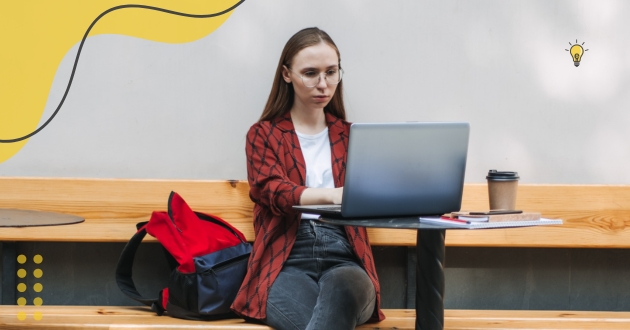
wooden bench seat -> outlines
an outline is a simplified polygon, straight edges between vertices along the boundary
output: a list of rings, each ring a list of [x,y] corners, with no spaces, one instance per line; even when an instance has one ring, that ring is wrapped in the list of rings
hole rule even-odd
[[[84,329],[88,330],[101,329],[134,329],[138,330],[195,329],[226,329],[265,330],[272,329],[264,325],[248,323],[240,319],[219,320],[210,322],[181,320],[165,316],[157,316],[147,308],[143,307],[81,306],[1,306],[0,311],[0,323],[3,329]],[[445,329],[605,329],[630,329],[630,312],[594,312],[572,311],[510,311],[488,310],[445,310]],[[384,322],[360,325],[357,329],[415,329],[415,313],[411,310],[400,310],[390,309],[384,311],[387,317]],[[33,317],[34,313],[41,313],[41,319],[36,321]],[[25,320],[18,319],[18,313],[23,313]]]
[[[135,223],[148,220],[152,211],[165,209],[168,195],[171,190],[179,192],[194,209],[218,215],[227,220],[241,230],[250,241],[254,239],[252,220],[252,203],[248,196],[248,183],[243,181],[208,181],[109,179],[21,178],[0,178],[0,208],[13,208],[59,212],[79,215],[86,218],[85,223],[68,226],[17,228],[3,228],[0,232],[0,241],[115,242],[126,242],[133,235]],[[614,248],[630,248],[630,186],[592,185],[523,185],[519,186],[517,207],[525,210],[542,212],[544,217],[564,219],[564,225],[527,228],[517,230],[505,229],[479,231],[449,230],[446,236],[446,246],[505,247]],[[375,245],[400,246],[414,246],[416,241],[415,230],[377,229],[368,229],[371,243]],[[486,184],[465,184],[462,209],[488,209]]]

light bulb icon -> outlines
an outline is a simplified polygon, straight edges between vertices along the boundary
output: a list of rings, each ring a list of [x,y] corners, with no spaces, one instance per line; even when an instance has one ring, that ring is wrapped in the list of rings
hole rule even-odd
[[[585,51],[589,51],[588,50],[587,48],[586,50],[581,46],[584,45],[584,41],[582,44],[578,44],[577,38],[575,44],[568,43],[571,45],[570,49],[564,49],[568,51],[569,51],[574,62],[575,67],[578,67]]]

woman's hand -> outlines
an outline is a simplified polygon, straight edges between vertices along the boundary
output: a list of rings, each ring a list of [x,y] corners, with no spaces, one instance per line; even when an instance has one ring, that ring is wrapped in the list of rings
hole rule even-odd
[[[340,204],[342,203],[343,193],[343,187],[339,187],[341,188],[334,188],[333,191],[333,204]]]
[[[300,205],[311,205],[334,204],[341,204],[343,195],[343,187],[338,188],[308,188],[304,190],[301,196],[300,201]]]

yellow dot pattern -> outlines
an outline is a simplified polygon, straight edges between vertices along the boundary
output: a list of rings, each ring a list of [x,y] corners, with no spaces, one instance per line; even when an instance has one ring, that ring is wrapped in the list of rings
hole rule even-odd
[[[22,293],[27,291],[28,287],[25,283],[18,283],[17,287],[17,291]],[[26,278],[28,274],[24,268],[20,268],[17,272],[17,276],[22,279]],[[24,264],[29,260],[24,254],[20,254],[17,258],[17,262],[20,264]],[[43,262],[43,258],[40,254],[35,254],[32,259],[35,264],[40,264]],[[32,288],[34,292],[38,292],[38,293],[43,291],[43,285],[40,283],[35,283]],[[16,316],[18,320],[22,321],[26,320],[27,316],[26,312],[19,311]],[[42,277],[43,273],[42,269],[38,268],[33,271],[33,276],[38,279]],[[33,314],[33,319],[37,321],[41,320],[43,316],[42,312],[36,310]],[[27,299],[24,297],[19,297],[17,300],[17,306],[25,306],[27,303]],[[33,300],[33,305],[38,306],[43,305],[43,299],[40,297],[35,297]]]

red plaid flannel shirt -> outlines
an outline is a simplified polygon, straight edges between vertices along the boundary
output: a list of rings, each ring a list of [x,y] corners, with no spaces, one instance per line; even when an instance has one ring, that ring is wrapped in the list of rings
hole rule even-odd
[[[285,115],[270,121],[259,122],[253,125],[248,132],[246,149],[248,177],[250,188],[250,197],[254,203],[254,227],[256,235],[251,256],[248,263],[248,272],[231,308],[240,315],[256,319],[265,319],[268,293],[279,273],[293,246],[300,221],[299,213],[293,211],[292,206],[298,204],[305,186],[306,168],[299,142],[289,112]],[[343,186],[344,181],[350,124],[326,112],[331,149],[332,170],[336,188]],[[380,287],[366,230],[364,227],[345,226],[346,233],[355,253],[374,285],[376,294],[376,307],[370,320],[379,321],[386,318],[380,309]]]

